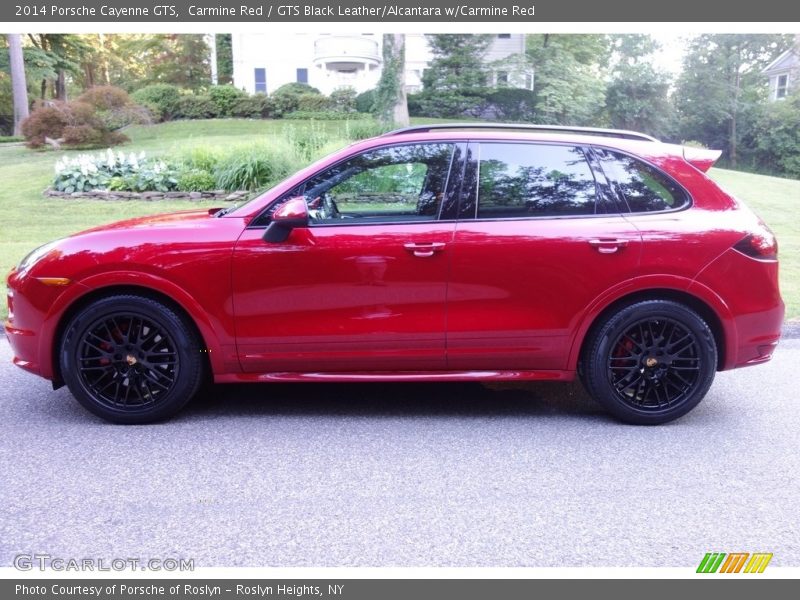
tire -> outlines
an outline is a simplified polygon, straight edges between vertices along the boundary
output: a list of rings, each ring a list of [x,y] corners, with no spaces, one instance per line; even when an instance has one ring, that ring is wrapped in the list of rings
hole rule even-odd
[[[681,417],[693,409],[703,398],[713,382],[717,365],[717,349],[712,330],[698,314],[683,304],[667,300],[648,300],[629,305],[606,317],[595,326],[587,341],[582,362],[582,380],[589,394],[616,418],[628,423],[640,425],[662,424]]]
[[[62,376],[72,394],[87,410],[108,421],[121,424],[141,424],[159,421],[174,415],[194,396],[204,378],[205,364],[201,351],[201,343],[190,322],[167,306],[150,298],[132,295],[116,295],[97,300],[79,311],[67,325],[60,348],[59,359]]]

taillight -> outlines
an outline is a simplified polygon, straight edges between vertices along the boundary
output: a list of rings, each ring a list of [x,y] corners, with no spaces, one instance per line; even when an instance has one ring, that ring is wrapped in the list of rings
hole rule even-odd
[[[760,223],[758,229],[748,235],[734,246],[735,249],[744,254],[753,258],[765,260],[773,260],[777,259],[778,249],[777,241],[773,233],[766,224]]]

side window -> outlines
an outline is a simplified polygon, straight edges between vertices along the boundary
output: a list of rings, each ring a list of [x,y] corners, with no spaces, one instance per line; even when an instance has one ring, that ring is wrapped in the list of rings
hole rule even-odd
[[[480,145],[477,190],[478,199],[477,218],[487,219],[577,215],[589,215],[604,211],[598,209],[597,185],[583,150],[577,147],[533,144],[484,143]]]
[[[603,170],[620,196],[627,202],[630,211],[635,213],[660,211],[681,208],[688,205],[690,199],[688,195],[677,183],[655,168],[639,160],[621,153],[605,149],[594,149],[600,159]]]
[[[322,172],[305,183],[300,191],[307,200],[312,224],[339,224],[359,222],[393,222],[434,220],[438,218],[439,210],[447,184],[454,144],[417,144],[376,149],[361,154]]]

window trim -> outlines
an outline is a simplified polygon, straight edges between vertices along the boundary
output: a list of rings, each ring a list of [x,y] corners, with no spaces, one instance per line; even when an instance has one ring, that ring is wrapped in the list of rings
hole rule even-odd
[[[263,229],[269,226],[269,221],[263,224],[257,222],[276,205],[294,196],[289,196],[299,187],[304,186],[311,180],[323,172],[336,167],[360,155],[377,150],[414,145],[449,144],[453,146],[445,187],[445,195],[450,187],[451,183],[460,185],[460,179],[464,173],[458,174],[458,180],[453,182],[454,171],[458,169],[456,163],[456,148],[459,144],[466,145],[466,140],[444,140],[440,141],[397,142],[373,147],[358,153],[351,154],[317,171],[268,204],[251,220],[246,229]],[[379,221],[379,220],[364,222],[357,219],[343,219],[344,223],[309,223],[308,228],[329,227],[387,225],[403,225],[457,222],[458,218],[446,219],[441,219],[441,214],[445,202],[441,203],[435,219],[400,221]],[[459,196],[456,204],[460,205],[460,188],[457,192]],[[461,162],[465,162],[465,157],[461,157]]]
[[[785,73],[776,75],[775,100],[781,100],[785,99],[788,95],[789,85],[789,73]],[[781,85],[781,78],[784,78],[784,83],[785,84]],[[781,96],[781,91],[783,92]]]
[[[267,75],[265,67],[254,67],[254,93],[267,93]],[[259,81],[258,76],[260,70],[263,74],[263,81]],[[264,90],[259,90],[259,85],[263,86]]]
[[[512,217],[478,217],[478,209],[480,200],[476,189],[476,198],[474,214],[470,216],[461,216],[460,207],[469,192],[463,185],[466,181],[466,173],[470,166],[466,165],[462,182],[458,216],[458,221],[483,222],[518,221],[589,218],[598,218],[617,216],[624,214],[605,175],[601,170],[602,181],[599,180],[593,164],[594,154],[590,155],[591,147],[587,145],[556,141],[520,140],[493,140],[470,140],[468,150],[472,148],[475,155],[473,161],[478,171],[476,178],[476,186],[480,186],[480,174],[481,144],[504,144],[550,146],[558,146],[572,148],[580,148],[583,152],[596,186],[611,195],[607,198],[603,198],[598,188],[598,197],[596,202],[603,202],[607,204],[608,212],[571,215],[539,215]],[[476,153],[473,149],[478,148]]]
[[[619,192],[614,184],[614,180],[604,169],[600,157],[595,155],[597,162],[597,166],[601,171],[606,179],[609,183],[609,191],[615,197],[620,208],[626,209],[620,213],[625,216],[656,215],[679,212],[690,209],[694,206],[694,200],[689,190],[676,179],[664,171],[662,168],[643,158],[615,147],[595,144],[588,147],[593,154],[596,148],[618,153],[645,164],[671,181],[676,186],[683,191],[688,201],[679,207],[673,207],[662,210],[641,212],[637,211],[632,211],[626,197]]]

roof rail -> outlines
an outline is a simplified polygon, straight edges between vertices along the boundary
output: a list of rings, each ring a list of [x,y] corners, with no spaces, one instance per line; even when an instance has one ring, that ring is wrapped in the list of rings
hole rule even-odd
[[[658,142],[659,140],[646,134],[633,131],[601,128],[527,124],[489,123],[438,123],[412,126],[391,131],[379,137],[388,137],[412,133],[422,133],[437,130],[508,130],[531,131],[563,133],[572,133],[646,141]]]

